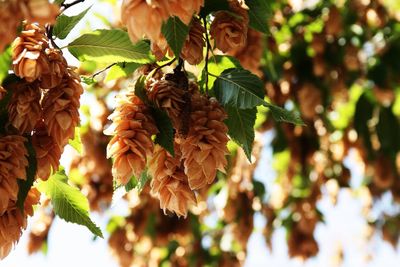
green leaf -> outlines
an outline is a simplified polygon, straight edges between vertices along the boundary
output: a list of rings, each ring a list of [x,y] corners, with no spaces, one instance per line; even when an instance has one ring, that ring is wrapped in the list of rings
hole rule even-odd
[[[9,47],[8,49],[4,50],[5,51],[1,54],[0,55],[0,84],[6,77],[10,68],[11,60],[11,48]]]
[[[93,32],[85,34],[81,36],[69,44],[68,48],[71,54],[81,61],[91,60],[100,63],[109,64],[121,62],[125,62],[148,63],[152,61],[150,54],[150,49],[149,44],[145,41],[140,41],[136,44],[132,44],[126,31],[118,30],[102,30],[97,30]]]
[[[151,178],[148,174],[147,170],[146,170],[144,171],[143,171],[141,175],[137,185],[136,188],[137,189],[139,193],[143,190],[145,186],[150,179]]]
[[[158,109],[153,108],[152,110],[152,114],[156,122],[159,132],[156,136],[155,141],[155,143],[160,145],[164,148],[173,156],[175,155],[174,152],[174,133],[172,124],[166,112]]]
[[[227,106],[235,107],[241,109],[250,109],[259,105],[265,104],[264,97],[264,87],[262,81],[255,75],[248,71],[244,69],[238,68],[231,68],[223,71],[221,75],[216,78],[213,88],[217,98],[222,105]]]
[[[97,82],[93,77],[81,76],[80,75],[81,81],[81,82],[85,83],[87,85],[92,85],[97,83]]]
[[[114,215],[109,221],[106,227],[106,231],[110,234],[111,234],[116,230],[121,227],[122,227],[126,224],[125,217],[117,215]]]
[[[80,132],[80,127],[76,127],[75,130],[75,132],[74,139],[70,139],[69,141],[69,145],[71,145],[81,156],[82,154],[83,146],[82,144]]]
[[[167,22],[163,24],[162,28],[162,32],[166,39],[169,46],[177,57],[180,55],[182,49],[187,36],[189,32],[189,27],[185,24],[177,17],[170,17],[167,21]]]
[[[68,179],[63,169],[50,177],[47,181],[39,183],[39,190],[47,195],[50,199],[54,209],[54,212],[61,218],[68,222],[74,223],[85,226],[96,236],[103,237],[103,235],[99,227],[95,225],[89,216],[89,204],[87,198],[76,188],[71,186],[67,183]]]
[[[264,33],[268,33],[269,31],[267,23],[268,19],[271,15],[271,10],[269,5],[270,5],[268,0],[247,0],[246,3],[248,5],[249,9],[249,26],[254,29]]]
[[[221,75],[216,78],[213,89],[219,102],[226,107],[230,107],[240,109],[249,109],[261,105],[268,107],[275,120],[297,124],[303,124],[301,118],[296,114],[264,101],[264,87],[262,81],[257,76],[242,68],[232,68],[223,71]]]
[[[145,104],[151,106],[147,97],[146,91],[145,88],[146,77],[143,75],[141,76],[140,76],[136,82],[135,87],[135,95],[139,97]]]
[[[138,68],[142,65],[141,64],[135,63],[119,63],[110,68],[110,69],[105,79],[106,82],[109,81],[115,80],[121,78],[126,77],[131,74]]]
[[[28,165],[26,168],[26,180],[24,180],[18,179],[19,191],[18,189],[17,207],[19,207],[23,212],[24,208],[24,203],[29,191],[31,188],[35,180],[35,177],[37,169],[37,165],[36,154],[32,144],[30,140],[24,144],[28,152]]]
[[[135,176],[132,176],[128,182],[124,187],[125,187],[125,191],[128,192],[135,188],[138,184],[138,182]]]
[[[213,75],[218,76],[225,70],[231,68],[242,68],[239,61],[235,58],[231,56],[219,55],[214,55],[210,60],[208,66],[208,71],[213,74]],[[199,85],[203,88],[204,88],[205,82],[205,69],[203,65],[203,72],[201,73],[201,77],[199,77],[200,83],[199,81]],[[216,78],[213,76],[209,75],[208,80],[208,84],[209,88],[212,88],[213,84],[214,83]],[[204,65],[204,63],[201,64]]]
[[[228,134],[236,143],[242,147],[249,161],[251,162],[251,155],[254,138],[254,126],[256,118],[257,110],[255,107],[251,109],[239,109],[234,107],[226,106],[225,105],[225,109],[229,117],[225,121],[225,123],[228,127]]]
[[[8,123],[9,118],[8,115],[8,110],[7,108],[8,104],[12,97],[14,90],[7,89],[9,88],[7,87],[13,83],[20,81],[20,78],[13,74],[7,76],[2,85],[7,92],[4,97],[0,101],[0,134],[2,134],[6,133],[6,126]]]
[[[65,39],[67,36],[71,31],[81,20],[87,13],[91,7],[90,7],[85,10],[79,14],[75,16],[67,16],[63,14],[59,15],[54,26],[53,31],[54,36],[58,37],[60,39]]]
[[[400,149],[400,126],[399,121],[393,113],[391,107],[381,107],[379,115],[379,122],[376,127],[376,131],[381,145],[381,149],[385,154],[390,155],[390,154],[395,155]]]
[[[207,0],[209,1],[205,1],[204,6],[201,8],[200,13],[200,17],[205,17],[210,13],[222,10],[229,10],[229,5],[227,0]]]
[[[128,192],[135,188],[137,189],[139,193],[141,192],[150,178],[150,177],[148,174],[147,169],[144,171],[143,171],[139,179],[135,178],[137,177],[132,176],[128,183],[125,185],[125,189],[127,193]]]
[[[260,198],[260,200],[264,200],[263,199],[266,193],[266,189],[263,183],[259,181],[253,180],[253,186],[254,190],[253,190],[256,196]]]
[[[301,118],[298,114],[289,111],[278,106],[265,102],[264,106],[268,107],[273,117],[276,121],[286,122],[298,125],[305,125]]]

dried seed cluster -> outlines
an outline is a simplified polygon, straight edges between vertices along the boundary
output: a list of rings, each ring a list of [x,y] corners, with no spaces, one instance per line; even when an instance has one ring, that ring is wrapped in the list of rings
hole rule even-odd
[[[0,23],[2,26],[0,29],[0,52],[2,52],[6,46],[12,42],[15,38],[17,34],[17,28],[19,27],[22,20],[26,20],[30,22],[37,22],[43,25],[47,23],[54,23],[56,18],[59,13],[59,6],[51,3],[47,0],[2,0],[0,3]]]
[[[160,79],[150,78],[146,84],[147,99],[150,103],[146,104],[130,90],[119,97],[117,108],[110,117],[113,122],[105,133],[113,136],[108,146],[108,158],[114,158],[113,174],[122,184],[126,184],[132,176],[139,177],[147,165],[153,179],[151,183],[151,193],[159,198],[161,207],[166,212],[167,210],[175,212],[178,216],[186,216],[189,206],[196,203],[196,199],[194,191],[205,187],[214,181],[217,170],[224,172],[227,164],[225,157],[227,153],[227,128],[223,121],[227,116],[225,112],[215,99],[202,95],[195,83],[189,84],[184,72],[175,69],[174,74],[168,74]],[[155,108],[165,111],[170,118],[175,131],[174,144],[174,156],[160,146],[153,144],[152,135],[157,134],[158,130],[151,110]]]
[[[14,243],[18,241],[22,230],[26,228],[27,217],[33,214],[32,206],[38,203],[40,194],[33,186],[29,192],[22,210],[17,207],[17,201],[19,190],[18,180],[27,180],[27,170],[32,167],[28,161],[28,156],[32,156],[33,152],[28,150],[28,143],[32,145],[37,163],[36,177],[44,180],[48,179],[52,172],[58,169],[60,157],[69,139],[74,137],[75,128],[79,122],[79,99],[83,91],[79,78],[72,68],[68,67],[61,51],[52,47],[46,34],[45,28],[39,24],[35,23],[24,22],[22,31],[12,44],[12,66],[15,76],[6,80],[0,90],[0,99],[7,98],[6,114],[8,119],[0,135],[0,258],[7,256]],[[46,1],[19,1],[18,6],[27,4],[35,16],[40,16],[45,10],[40,8],[54,8]],[[0,2],[0,7],[16,4],[17,1]],[[49,11],[48,18],[45,22],[52,21],[53,13]]]

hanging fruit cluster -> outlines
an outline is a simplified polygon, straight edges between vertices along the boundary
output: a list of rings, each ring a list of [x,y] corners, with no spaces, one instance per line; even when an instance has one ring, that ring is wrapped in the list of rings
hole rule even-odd
[[[0,101],[2,101],[1,119],[2,125],[0,136],[1,172],[0,184],[1,198],[0,223],[0,258],[7,256],[13,246],[19,239],[22,229],[26,229],[27,215],[32,216],[33,212],[32,206],[38,203],[40,196],[39,192],[35,187],[31,187],[37,177],[46,181],[54,171],[58,170],[59,162],[63,150],[69,139],[74,137],[75,128],[79,123],[79,99],[83,91],[79,77],[74,72],[73,68],[69,67],[60,50],[51,43],[50,38],[44,24],[51,26],[59,12],[59,6],[51,4],[47,1],[33,0],[29,1],[1,1],[0,6],[2,10],[1,21],[11,26],[1,28],[7,31],[1,33],[1,50],[15,38],[16,29],[23,19],[21,31],[11,45],[12,67],[14,74],[7,77],[1,87]]]

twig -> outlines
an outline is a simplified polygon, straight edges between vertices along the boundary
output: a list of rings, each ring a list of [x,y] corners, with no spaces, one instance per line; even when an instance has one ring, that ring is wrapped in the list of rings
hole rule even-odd
[[[209,92],[208,83],[208,63],[209,58],[208,58],[210,50],[210,43],[207,28],[207,24],[206,17],[202,17],[205,30],[206,42],[206,48],[205,65],[205,74],[206,72],[205,83],[206,94],[208,97],[208,90]]]
[[[118,63],[113,63],[109,65],[103,69],[95,73],[91,76],[92,79],[103,72],[109,69],[117,64]]]
[[[57,48],[57,49],[61,50],[55,42],[53,36],[53,26],[51,25],[47,25],[46,30],[47,37],[48,37],[53,47],[53,48]]]
[[[72,2],[67,4],[66,3],[62,3],[61,6],[63,9],[63,11],[61,12],[63,12],[69,8],[79,3],[81,3],[85,1],[86,0],[76,0]]]
[[[178,64],[176,68],[180,70],[181,71],[182,71],[184,64],[184,60],[183,59],[179,57],[179,59]]]
[[[176,60],[178,58],[173,58],[172,60],[164,64],[159,66],[156,68],[151,76],[152,77],[160,70],[165,67],[168,66],[172,65]]]

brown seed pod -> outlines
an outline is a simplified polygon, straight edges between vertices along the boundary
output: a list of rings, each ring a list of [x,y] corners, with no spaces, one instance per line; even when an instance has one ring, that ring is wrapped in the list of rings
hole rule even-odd
[[[210,33],[211,37],[215,40],[216,47],[223,52],[227,52],[233,49],[238,49],[243,47],[246,45],[246,41],[247,35],[249,18],[248,17],[247,10],[243,9],[238,2],[234,1],[230,1],[231,9],[235,15],[231,13],[224,11],[219,11],[215,13],[215,17],[211,25],[210,29]]]
[[[189,179],[189,185],[192,190],[199,189],[213,182],[216,176],[217,169],[225,173],[225,167],[227,163],[225,156],[228,153],[227,146],[228,139],[227,134],[228,128],[223,122],[226,118],[226,114],[216,99],[209,99],[198,92],[192,95],[191,104],[190,127],[186,138],[180,138],[176,141],[181,145],[182,157],[184,161],[185,173]]]
[[[40,194],[36,188],[32,188],[28,193],[24,205],[24,211],[22,212],[16,205],[16,201],[10,201],[8,205],[7,209],[0,217],[0,259],[5,258],[10,252],[13,246],[19,239],[22,233],[22,230],[26,229],[27,223],[27,217],[33,215],[33,205],[35,205],[39,202]]]
[[[194,193],[190,188],[188,184],[188,178],[185,174],[183,165],[181,161],[181,153],[179,145],[175,144],[174,148],[175,156],[171,156],[165,149],[159,146],[156,146],[153,157],[149,162],[149,173],[153,178],[151,182],[152,193],[160,199],[160,206],[165,212],[168,210],[174,212],[179,216],[186,217],[189,205],[195,205],[197,201]]]
[[[121,184],[126,184],[134,174],[138,178],[145,168],[148,157],[152,156],[154,147],[151,136],[158,132],[154,120],[151,115],[148,107],[136,96],[132,92],[128,92],[126,95],[122,95],[118,100],[118,104],[116,110],[109,117],[113,122],[108,129],[105,130],[105,134],[113,136],[107,147],[107,157],[115,159],[113,166],[113,175]]]
[[[42,114],[42,110],[40,105],[41,93],[37,83],[29,84],[24,81],[12,83],[9,87],[8,85],[8,90],[13,91],[12,96],[10,101],[8,105],[8,111],[10,123],[21,133],[30,133],[34,128],[36,124],[40,119]]]
[[[25,137],[14,135],[8,135],[10,136],[0,137],[0,218],[8,208],[10,204],[10,201],[16,202],[18,193],[18,179],[26,180],[26,168],[28,164],[27,155],[27,151],[24,143],[27,141]]]
[[[194,17],[190,25],[190,30],[183,47],[181,53],[181,57],[185,60],[192,65],[196,65],[200,63],[203,59],[203,49],[205,46],[205,41],[204,36],[205,30],[199,19],[195,18]],[[186,1],[189,2],[191,1]]]
[[[44,73],[49,72],[49,67],[47,58],[44,52],[48,45],[49,40],[45,35],[45,31],[44,27],[34,24],[25,24],[23,30],[18,38],[14,41],[12,49],[13,69],[15,73],[18,77],[23,78],[28,82],[32,82],[38,79]]]
[[[42,101],[43,113],[43,118],[49,134],[60,147],[62,149],[67,144],[69,139],[74,137],[75,128],[79,123],[79,115],[80,97],[83,91],[82,85],[80,83],[80,78],[71,70],[69,70],[68,74],[64,76],[62,82],[56,87],[46,93]]]

